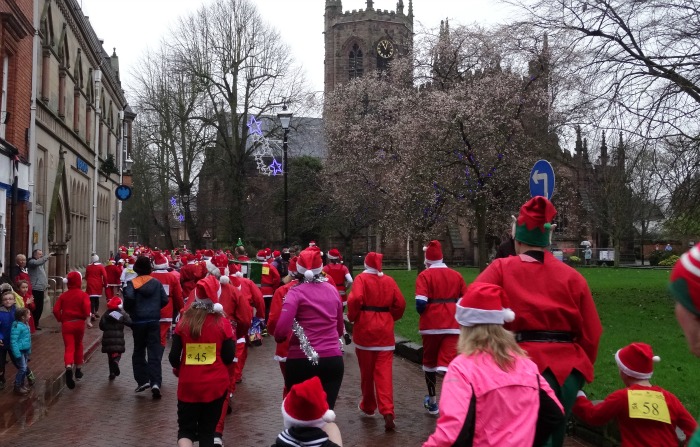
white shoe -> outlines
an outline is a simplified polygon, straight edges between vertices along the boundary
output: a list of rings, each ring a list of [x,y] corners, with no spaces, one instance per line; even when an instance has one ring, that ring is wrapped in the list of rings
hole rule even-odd
[[[215,436],[214,439],[214,445],[223,446],[223,441],[221,437]]]

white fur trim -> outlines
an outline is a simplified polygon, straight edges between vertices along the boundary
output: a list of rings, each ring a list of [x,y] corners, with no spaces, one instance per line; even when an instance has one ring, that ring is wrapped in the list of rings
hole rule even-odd
[[[339,259],[339,257],[333,256],[329,254],[327,256],[329,260],[332,260]]]
[[[312,269],[308,269],[298,264],[297,265],[297,274],[301,274],[306,276],[306,271],[310,271],[312,275],[310,279],[317,275],[321,274],[322,270],[322,266],[317,268]]]
[[[423,246],[423,250],[424,252],[427,251],[428,246],[427,248],[427,246]]]
[[[64,277],[62,280],[63,283],[66,284],[68,283],[68,281],[67,277]]]
[[[376,269],[370,267],[365,264],[365,268],[364,273],[367,273],[376,275],[380,276],[379,275],[380,272]]]
[[[304,277],[308,280],[312,280],[314,276],[314,274],[312,270],[309,270],[305,269],[304,273]]]
[[[333,422],[335,419],[335,415],[334,411],[329,409],[324,414],[320,419],[306,421],[302,421],[294,418],[287,413],[284,407],[284,399],[281,406],[281,408],[285,430],[286,429],[296,426],[307,427],[312,427],[321,428],[329,422]]]
[[[244,276],[242,272],[238,271],[237,271],[234,276],[238,277],[240,278]]]
[[[615,355],[615,359],[619,369],[628,376],[641,380],[648,379],[652,377],[653,373],[643,373],[632,370],[623,364],[619,357],[620,350],[618,350]]]
[[[208,260],[207,260],[205,264],[208,273],[216,277],[216,278],[220,278],[221,277],[221,273],[218,267],[217,267],[212,263]]]
[[[95,263],[99,261],[99,256],[96,254],[92,254],[91,259],[91,263]]]
[[[512,310],[508,309],[496,310],[487,310],[472,308],[467,308],[457,304],[457,307],[455,317],[458,323],[463,326],[469,327],[480,324],[503,324],[507,321],[506,318],[512,315],[513,319],[515,315]]]
[[[680,261],[683,267],[691,273],[696,276],[700,276],[700,269],[692,262],[690,258],[691,256],[696,259],[696,250],[692,249],[688,252],[687,252],[681,256]]]
[[[166,270],[169,268],[169,264],[167,262],[163,264],[154,264],[153,268],[156,270]]]

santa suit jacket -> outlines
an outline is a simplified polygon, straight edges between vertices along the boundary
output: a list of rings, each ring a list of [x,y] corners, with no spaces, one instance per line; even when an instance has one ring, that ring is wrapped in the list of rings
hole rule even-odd
[[[348,298],[348,320],[355,323],[353,329],[353,341],[358,349],[379,351],[388,350],[394,350],[395,345],[394,330],[394,322],[400,319],[405,311],[406,303],[394,279],[385,275],[379,276],[373,272],[365,271],[356,277],[350,294]]]
[[[276,290],[271,303],[270,310],[269,319],[267,323],[267,328],[269,333],[274,334],[280,317],[284,300],[290,288],[297,284],[299,280],[292,280],[292,281],[282,286]],[[289,348],[290,336],[285,341],[276,343],[276,346],[274,360],[281,362],[286,362],[286,360]]]
[[[180,312],[184,306],[184,301],[181,286],[178,277],[165,269],[155,270],[150,275],[161,283],[168,297],[168,303],[165,307],[161,308],[160,315],[160,322],[172,322],[173,315]]]
[[[102,295],[103,289],[108,284],[107,275],[105,268],[101,263],[98,262],[87,265],[85,273],[86,285],[86,293],[90,296],[97,296]]]
[[[585,397],[578,397],[573,408],[573,413],[586,423],[593,425],[604,425],[615,418],[621,435],[621,447],[678,447],[678,439],[676,433],[676,427],[680,428],[689,440],[698,425],[676,396],[658,386],[646,386],[634,384],[627,388],[618,390],[607,396],[604,401],[595,405]],[[643,418],[629,418],[628,390],[646,390],[662,393],[669,411],[671,423],[667,423]]]
[[[526,331],[552,331],[572,334],[573,342],[521,342],[521,346],[538,366],[540,372],[550,369],[561,385],[574,369],[578,370],[589,383],[593,380],[593,367],[597,354],[602,328],[596,308],[586,281],[577,271],[558,260],[549,252],[531,252],[495,260],[474,281],[497,284],[503,288],[508,299],[502,305],[515,311],[515,321],[505,324],[506,328],[516,333]],[[535,257],[542,257],[543,262],[538,261]]]
[[[261,277],[261,284],[260,289],[262,294],[264,298],[270,298],[273,296],[274,292],[280,285],[280,277],[279,273],[276,268],[267,261],[263,263],[262,269],[263,273]]]
[[[226,315],[234,326],[236,337],[245,337],[248,332],[252,318],[252,309],[250,305],[239,290],[230,283],[221,283],[222,290],[219,299]]]
[[[63,323],[79,320],[86,320],[90,315],[91,311],[90,296],[79,288],[70,288],[59,296],[53,308],[53,313],[57,321]]]
[[[323,267],[323,272],[325,272],[326,276],[332,278],[333,282],[335,285],[344,303],[347,299],[346,292],[346,282],[353,282],[348,269],[345,265],[339,263],[335,264],[330,263]]]
[[[108,264],[105,268],[107,279],[107,286],[120,286],[120,280],[122,271],[122,267],[117,264]]]
[[[459,326],[455,318],[457,301],[466,293],[467,286],[461,274],[449,268],[443,263],[436,263],[431,265],[419,274],[416,283],[416,309],[420,313],[419,326],[419,332],[424,335],[437,334],[460,334]]]
[[[197,281],[204,278],[207,273],[205,263],[189,263],[180,267],[180,282],[183,296],[188,297],[190,296],[190,292],[195,288]]]
[[[244,297],[255,311],[255,316],[260,319],[265,319],[265,305],[263,296],[260,290],[252,280],[240,276],[241,286],[240,291]]]

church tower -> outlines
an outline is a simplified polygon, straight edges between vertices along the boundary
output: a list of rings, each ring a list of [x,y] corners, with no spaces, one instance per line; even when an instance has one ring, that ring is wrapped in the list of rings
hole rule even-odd
[[[374,0],[366,0],[366,9],[342,12],[342,0],[325,0],[324,27],[325,56],[324,65],[324,86],[326,94],[331,92],[336,86],[354,78],[363,76],[375,70],[384,70],[391,60],[406,55],[411,51],[413,40],[413,9],[412,0],[408,0],[408,12],[404,13],[404,0],[398,0],[395,11],[374,9]]]

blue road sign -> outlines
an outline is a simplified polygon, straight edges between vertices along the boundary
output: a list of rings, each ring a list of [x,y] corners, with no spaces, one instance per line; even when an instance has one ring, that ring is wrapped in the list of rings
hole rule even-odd
[[[538,160],[533,167],[530,174],[529,185],[531,197],[539,196],[543,196],[551,200],[555,186],[555,175],[551,164],[545,160]]]
[[[120,185],[115,189],[115,194],[118,200],[122,201],[126,201],[130,198],[132,194],[132,190],[129,186],[125,185]]]

